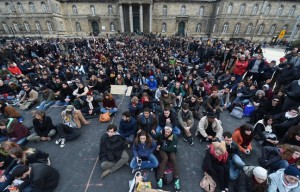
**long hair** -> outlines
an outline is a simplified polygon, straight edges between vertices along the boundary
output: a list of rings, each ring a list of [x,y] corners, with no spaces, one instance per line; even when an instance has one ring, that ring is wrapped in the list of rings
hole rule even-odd
[[[146,136],[146,142],[145,142],[148,148],[150,148],[152,144],[152,139],[148,133],[146,131],[142,130],[140,130],[142,131],[138,133],[136,138],[135,139],[134,143],[136,144],[134,145],[138,145],[139,141],[140,142],[139,138],[142,136]]]
[[[253,134],[253,127],[252,126],[248,124],[243,124],[245,125],[240,126],[240,132],[242,137],[244,138],[249,137],[249,136],[245,134],[246,129],[247,130],[251,130],[251,135],[250,135],[252,138]]]
[[[31,155],[32,154],[36,153],[36,149],[32,148],[18,146],[16,147],[15,147],[10,150],[10,154],[16,156],[16,158],[22,162],[24,164],[28,163],[27,162],[27,156]]]

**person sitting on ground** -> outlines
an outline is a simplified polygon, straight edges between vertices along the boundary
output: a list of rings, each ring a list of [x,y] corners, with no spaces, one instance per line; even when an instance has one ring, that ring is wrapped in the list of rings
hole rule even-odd
[[[217,186],[217,188],[223,192],[228,191],[229,181],[229,168],[227,164],[228,158],[228,153],[226,150],[226,145],[224,141],[220,141],[222,142],[213,142],[211,143],[209,148],[207,149],[206,150],[205,158],[204,158],[202,166],[202,170],[212,177],[212,179],[216,182]]]
[[[217,119],[214,113],[210,112],[205,116],[203,116],[200,120],[196,131],[195,136],[198,136],[199,134],[200,139],[200,143],[204,142],[202,141],[207,141],[211,142],[216,139],[222,140],[223,128],[221,125],[221,121]]]
[[[32,134],[27,137],[27,140],[30,141],[38,141],[36,142],[43,141],[50,141],[52,137],[56,134],[55,126],[53,125],[51,117],[45,115],[47,114],[43,111],[39,110],[34,113],[33,126],[35,133]]]
[[[125,143],[123,138],[117,131],[117,126],[113,124],[109,124],[111,125],[108,125],[106,133],[101,137],[100,145],[99,160],[101,163],[101,168],[103,171],[101,175],[101,179],[107,175],[116,171],[121,168],[121,167],[127,163],[128,163],[129,157],[128,153],[125,150]]]
[[[285,91],[286,95],[287,95],[282,107],[283,110],[286,110],[293,106],[299,107],[300,103],[300,79],[296,80],[295,80],[290,83],[285,87]]]
[[[30,132],[27,127],[26,127],[16,119],[14,118],[9,118],[7,119],[2,119],[0,122],[0,135],[1,133],[0,141],[4,141],[9,140],[21,145],[25,143],[26,141],[27,136],[31,135],[30,134]]]
[[[253,137],[253,130],[252,126],[248,124],[244,124],[235,130],[232,137],[234,142],[235,141],[238,144],[240,151],[244,153],[245,154],[250,154],[250,153],[252,149],[252,144],[251,144]]]
[[[262,144],[263,146],[268,145],[274,146],[274,145],[278,144],[279,141],[278,141],[275,133],[274,133],[272,128],[273,118],[271,115],[266,115],[263,119],[259,120],[254,126],[254,132],[253,130],[254,138],[255,139],[259,141],[262,141]]]
[[[2,79],[0,79],[0,97],[5,98],[3,99],[7,99],[9,100],[14,98],[15,96],[14,97],[14,92],[12,88],[7,84],[4,83]]]
[[[269,181],[268,192],[272,192],[276,191],[283,192],[289,191],[290,192],[296,192],[300,191],[300,182],[299,184],[300,177],[300,173],[299,169],[294,166],[291,165],[284,169],[280,169],[274,173],[270,174],[269,177]]]
[[[62,87],[60,91],[59,92],[59,96],[56,97],[60,100],[56,102],[56,105],[61,106],[65,106],[65,107],[71,103],[72,103],[75,97],[73,94],[73,90],[74,91],[72,87],[71,88],[67,82],[62,82]]]
[[[103,103],[103,107],[101,109],[101,113],[105,113],[109,112],[110,114],[111,115],[112,115],[117,112],[117,108],[115,100],[112,95],[108,92],[105,92],[104,94]]]
[[[43,100],[38,107],[35,107],[40,110],[45,110],[47,109],[54,104],[55,104],[56,96],[55,98],[54,92],[50,89],[47,87],[45,86],[41,88]]]
[[[206,109],[209,113],[210,112],[214,113],[217,118],[219,118],[220,114],[222,111],[222,109],[220,107],[220,99],[218,95],[218,90],[213,90],[211,95],[207,98],[206,107]]]
[[[167,91],[163,90],[161,92],[161,97],[159,99],[161,109],[163,112],[166,107],[167,107],[173,110],[174,105],[176,100],[176,96],[172,93],[168,93]]]
[[[219,96],[220,100],[220,105],[223,111],[229,108],[231,105],[230,97],[231,97],[230,89],[227,87],[226,86],[222,92],[221,92]]]
[[[33,89],[28,85],[24,85],[26,86],[23,86],[25,93],[21,99],[20,100],[20,109],[24,110],[27,109],[33,105],[38,102],[38,96],[39,96],[38,92]]]
[[[131,117],[132,115],[135,119],[143,110],[143,104],[139,101],[138,97],[134,96],[131,99],[131,103],[129,105],[129,110],[131,114]]]
[[[241,158],[242,155],[237,144],[237,143],[234,142],[232,138],[232,134],[229,132],[224,132],[223,135],[226,146],[226,149],[228,153],[229,174],[229,177],[231,181],[233,181],[237,179],[239,177],[240,173],[240,172],[245,165],[244,161]]]
[[[136,170],[145,169],[150,169],[158,167],[159,162],[158,162],[157,158],[153,154],[157,146],[157,144],[156,143],[148,133],[142,130],[138,133],[136,138],[135,139],[132,149],[133,149],[133,154],[134,156],[130,164],[131,169],[133,169],[133,174]]]
[[[177,126],[177,118],[175,112],[170,110],[169,108],[164,108],[164,110],[162,114],[160,114],[158,119],[159,119],[157,128],[156,129],[156,133],[160,133],[163,128],[168,125],[169,126],[172,128],[174,134],[178,135],[176,136],[180,135],[181,131],[180,130]]]
[[[194,121],[193,114],[189,109],[189,104],[185,103],[182,105],[182,109],[178,112],[178,121],[180,126],[184,131],[184,141],[188,141],[191,146],[194,145],[193,136],[192,138],[191,130],[194,125]]]
[[[171,93],[173,93],[176,97],[175,103],[175,107],[181,108],[181,104],[184,96],[185,96],[185,93],[180,83],[181,82],[176,82],[174,86],[171,87],[170,92]]]
[[[7,118],[13,118],[20,119],[22,116],[14,107],[6,104],[5,102],[1,101],[0,102],[0,112],[2,113],[2,117]]]
[[[129,147],[128,148],[130,147],[130,144],[132,144],[136,135],[137,131],[137,125],[136,121],[131,115],[129,111],[127,111],[122,114],[122,119],[120,120],[119,131],[120,135],[124,138],[125,142],[127,143]]]
[[[17,146],[13,148],[12,148],[9,153],[11,157],[17,160],[18,164],[29,165],[35,163],[44,163],[48,165],[50,165],[50,163],[49,154],[33,148]]]
[[[96,115],[100,113],[100,106],[98,102],[95,98],[92,92],[88,92],[87,95],[87,96],[84,102],[82,112],[83,113],[90,116],[92,115]]]
[[[0,171],[2,176],[7,174],[10,171],[6,170],[6,169],[14,159],[11,157],[9,153],[11,149],[18,146],[19,145],[14,142],[10,141],[3,141],[5,142],[1,142],[0,149],[1,153],[0,154],[1,161],[0,159]]]
[[[151,113],[149,108],[144,108],[143,113],[140,114],[137,118],[137,122],[138,132],[142,131],[142,130],[148,133],[149,135],[154,136],[156,135],[156,129],[158,125],[158,122],[156,117],[155,114]]]
[[[296,145],[300,147],[300,125],[298,125],[290,127],[287,133],[284,138],[282,143],[290,144],[292,145]]]
[[[176,157],[177,149],[178,139],[176,135],[172,133],[172,128],[169,126],[165,126],[163,130],[162,131],[158,133],[157,140],[157,148],[156,148],[162,160],[161,161],[159,165],[157,177],[158,179],[157,185],[160,190],[163,188],[163,179],[162,179],[167,166],[167,164],[170,160],[171,165],[172,163],[173,170],[174,186],[175,190],[180,190],[179,176],[179,172]]]
[[[262,90],[258,90],[255,92],[255,96],[251,97],[250,96],[250,101],[252,104],[256,109],[261,107],[265,104],[267,100],[265,96],[265,92]]]
[[[203,115],[201,110],[200,105],[198,102],[198,99],[196,95],[192,95],[185,101],[188,103],[189,109],[193,114],[194,118],[200,120]]]
[[[244,192],[248,191],[255,192],[263,192],[267,191],[268,185],[268,179],[267,181],[268,174],[267,170],[261,167],[257,166],[245,166],[242,171],[241,174],[240,178],[239,176],[238,182],[236,182],[234,188],[236,189],[233,191],[238,192]]]

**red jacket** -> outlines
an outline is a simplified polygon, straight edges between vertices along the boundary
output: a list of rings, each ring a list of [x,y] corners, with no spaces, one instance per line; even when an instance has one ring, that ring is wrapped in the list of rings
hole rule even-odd
[[[236,63],[234,69],[234,74],[237,75],[244,75],[244,74],[246,71],[248,65],[248,61],[246,61],[236,60]]]
[[[22,74],[21,70],[16,66],[12,66],[14,67],[8,67],[8,70],[14,75],[18,74]]]

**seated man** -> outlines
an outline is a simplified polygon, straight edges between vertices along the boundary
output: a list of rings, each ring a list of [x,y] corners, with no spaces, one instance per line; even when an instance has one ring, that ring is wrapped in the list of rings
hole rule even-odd
[[[210,112],[214,113],[217,118],[219,118],[220,112],[222,112],[221,108],[220,107],[220,99],[218,95],[218,90],[213,90],[211,95],[208,97],[206,105],[206,109],[209,113]]]
[[[129,112],[131,113],[131,117],[132,116],[135,118],[142,112],[143,108],[143,104],[139,101],[138,97],[134,96],[131,99],[131,103],[129,105]]]
[[[37,91],[33,90],[29,85],[26,85],[22,88],[24,88],[25,93],[21,99],[20,100],[20,109],[24,110],[27,109],[38,101],[38,96],[39,96]]]
[[[142,130],[146,131],[149,135],[156,135],[156,129],[158,125],[157,119],[155,115],[156,114],[151,113],[149,108],[144,108],[143,114],[142,112],[137,118],[137,122],[138,132],[142,131]]]
[[[128,153],[125,150],[125,143],[123,138],[117,131],[117,126],[113,124],[109,124],[107,128],[107,132],[101,137],[100,145],[99,160],[101,163],[101,168],[103,171],[101,177],[102,178],[109,174],[114,172],[121,168],[121,167],[127,163],[128,163],[129,157]]]
[[[87,95],[87,96],[84,102],[82,112],[87,115],[95,115],[100,113],[100,106],[98,102],[95,98],[92,92],[88,92]]]
[[[55,104],[56,96],[55,98],[54,92],[50,89],[47,87],[45,86],[41,88],[43,100],[39,106],[36,108],[40,110],[45,110],[49,108],[51,105]]]
[[[168,125],[169,126],[172,128],[174,134],[179,135],[180,135],[181,131],[180,130],[177,126],[177,118],[175,112],[172,111],[168,108],[164,108],[164,109],[163,113],[159,115],[159,120],[158,127],[156,129],[156,133],[160,133],[163,129],[164,127]]]
[[[181,110],[178,113],[178,118],[179,124],[184,131],[184,141],[188,141],[191,146],[195,144],[194,143],[192,135],[190,131],[194,124],[194,121],[193,114],[189,109],[189,107],[187,103],[184,103]]]
[[[200,105],[198,101],[198,99],[196,95],[192,95],[192,97],[191,95],[187,101],[187,102],[189,106],[189,110],[193,113],[194,118],[198,119],[199,121],[203,115],[201,109],[200,110]]]
[[[176,82],[174,86],[171,87],[170,92],[171,93],[172,93],[176,96],[175,107],[176,107],[180,108],[181,106],[182,101],[184,96],[185,96],[185,92],[182,87],[180,83],[181,82]]]
[[[127,111],[122,114],[122,119],[120,120],[119,131],[120,135],[126,140],[124,141],[128,144],[129,148],[131,143],[132,144],[134,140],[135,136],[137,132],[137,125],[136,121],[131,115],[129,111]]]
[[[172,93],[168,93],[167,91],[163,90],[161,92],[161,97],[159,99],[160,105],[162,112],[164,109],[164,108],[168,107],[168,108],[173,110],[174,105],[176,100],[176,96]]]

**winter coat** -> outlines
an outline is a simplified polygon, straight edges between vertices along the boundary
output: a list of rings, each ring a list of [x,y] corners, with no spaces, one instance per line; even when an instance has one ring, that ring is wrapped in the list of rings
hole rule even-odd
[[[153,129],[155,131],[157,127],[158,123],[157,119],[155,115],[155,114],[150,113],[148,120],[148,124],[145,117],[143,113],[141,114],[137,117],[137,122],[138,130],[144,130],[148,133],[150,134]]]
[[[246,71],[248,65],[248,61],[245,60],[245,61],[236,60],[235,66],[234,69],[234,74],[237,75],[244,75],[244,74]]]
[[[187,113],[184,113],[183,110],[180,110],[178,113],[178,121],[181,127],[184,128],[184,126],[185,128],[184,123],[187,123],[189,121],[191,126],[189,127],[192,128],[194,124],[194,120],[192,111],[188,110]]]
[[[264,60],[261,60],[259,64],[258,71],[258,73],[264,72],[263,71],[265,63]],[[247,70],[251,71],[251,70],[253,67],[256,61],[256,59],[251,61],[250,60],[249,66],[248,64]]]
[[[233,141],[230,145],[226,145],[226,147],[228,154],[228,158],[231,159],[234,154],[235,154],[241,157],[242,155],[241,151],[240,150],[238,144]]]
[[[254,184],[253,179],[253,170],[257,167],[253,166],[248,166],[249,168],[244,171],[245,170],[242,170],[239,178],[237,182],[236,181],[235,191],[238,192],[256,192],[258,191],[263,192],[267,190],[267,185],[268,181],[267,180],[262,184]]]
[[[220,106],[220,98],[218,97],[214,98],[216,99],[215,104],[214,106],[210,105],[212,104],[212,100],[213,100],[212,96],[209,96],[207,99],[207,107],[212,111],[214,109],[218,109]]]
[[[117,107],[115,102],[114,98],[110,99],[103,98],[103,104],[102,104],[105,109],[107,107],[112,108],[116,108]]]
[[[167,125],[166,120],[166,119],[170,118],[170,121],[171,125],[169,125],[173,128],[175,126],[177,126],[177,117],[175,113],[176,112],[170,111],[170,113],[169,117],[165,117],[165,116],[162,112],[159,116],[159,123],[158,123],[160,127],[164,128]]]
[[[25,127],[22,123],[18,122],[18,120],[12,118],[8,118],[11,120],[12,119],[11,125],[9,122],[6,129],[7,130],[1,130],[2,133],[7,135],[11,141],[16,142],[17,142],[23,138],[29,136],[30,134],[30,132],[27,127]]]
[[[269,179],[270,183],[268,187],[268,192],[277,192],[275,191],[282,192],[286,192],[287,190],[283,183],[282,179],[284,172],[285,169],[279,169],[279,170],[274,173],[273,173],[269,175]],[[299,192],[300,190],[300,183],[298,182],[295,186],[295,187],[289,190],[289,192]]]
[[[0,109],[1,113],[10,118],[17,118],[21,117],[21,115],[14,107],[7,105],[4,103],[3,103],[1,108]]]
[[[160,134],[159,132],[156,138],[157,140],[157,145],[160,145],[160,150],[165,151],[167,153],[173,153],[171,152],[177,153],[177,149],[178,139],[176,135],[171,133],[171,135],[170,136],[166,138],[164,135],[164,129]]]
[[[55,99],[56,99],[53,91],[49,89],[45,92],[43,92],[43,101],[46,101],[44,102],[49,103],[51,101],[55,101]]]
[[[119,161],[125,148],[125,143],[123,137],[118,133],[116,133],[116,135],[109,137],[108,134],[105,133],[101,138],[100,145],[99,160],[102,162],[106,161],[115,162]]]
[[[31,89],[29,93],[28,100],[30,102],[36,102],[38,99],[38,92],[32,89]],[[20,98],[20,102],[22,102],[27,98],[27,94],[25,91],[25,93],[21,99]]]
[[[41,121],[35,118],[34,120],[33,118],[33,124],[34,130],[36,134],[42,137],[48,137],[48,133],[49,135],[50,130],[55,129],[55,126],[53,125],[52,120],[49,116],[45,116],[43,120]]]
[[[146,143],[143,144],[139,142],[136,144],[135,142],[133,145],[133,152],[134,158],[138,157],[142,158],[140,157],[147,157],[152,154],[153,154],[154,150],[155,150],[157,145],[155,141],[152,141],[150,148]]]
[[[246,149],[244,148],[240,145],[243,143],[243,138],[240,131],[240,128],[237,128],[234,132],[232,136],[233,140],[234,141],[238,144],[240,151],[244,152],[245,154],[245,151],[247,149],[252,150],[252,146],[251,141],[248,146],[246,146]]]
[[[173,93],[169,93],[167,97],[162,96],[159,98],[160,102],[161,109],[164,110],[164,108],[169,107],[171,104],[174,105],[176,98],[176,97]]]
[[[199,132],[200,132],[200,133],[203,137],[207,137],[208,136],[206,132],[206,130],[208,126],[208,120],[207,116],[205,116],[200,119],[196,133],[196,137],[197,136]],[[215,133],[216,131],[216,137],[220,139],[220,140],[222,139],[223,129],[221,125],[221,121],[215,118],[214,122],[212,124],[212,128]]]
[[[130,136],[131,135],[135,135],[137,132],[137,125],[136,121],[132,116],[129,121],[130,122],[126,121],[123,121],[125,120],[121,119],[119,127],[119,132],[121,136],[125,138],[126,137]]]

